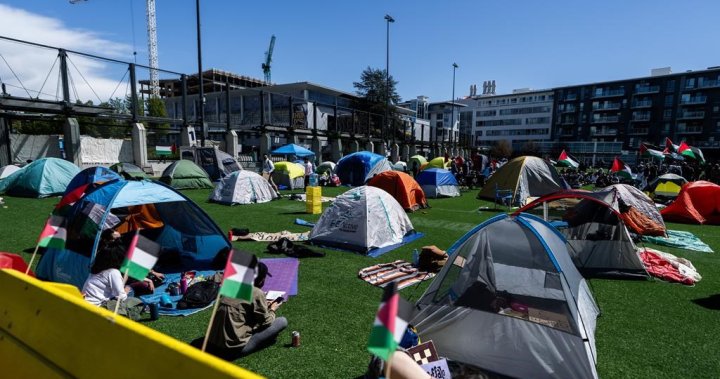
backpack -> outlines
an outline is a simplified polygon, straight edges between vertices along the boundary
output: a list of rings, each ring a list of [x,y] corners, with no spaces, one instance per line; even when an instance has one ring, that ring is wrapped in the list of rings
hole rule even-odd
[[[202,308],[212,303],[217,297],[219,290],[219,284],[212,280],[206,280],[192,284],[186,291],[182,298],[177,304],[177,309]]]

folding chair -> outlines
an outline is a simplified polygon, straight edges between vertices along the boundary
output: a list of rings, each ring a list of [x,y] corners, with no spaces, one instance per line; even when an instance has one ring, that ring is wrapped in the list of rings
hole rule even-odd
[[[495,185],[495,194],[494,209],[498,209],[497,208],[498,201],[502,202],[502,204],[507,205],[508,209],[511,208],[514,192],[513,190],[505,189],[500,189],[497,183]]]

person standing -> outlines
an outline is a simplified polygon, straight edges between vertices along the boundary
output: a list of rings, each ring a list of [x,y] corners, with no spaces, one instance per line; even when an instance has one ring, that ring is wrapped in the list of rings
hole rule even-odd
[[[310,179],[310,175],[314,174],[313,173],[313,168],[312,164],[306,156],[304,159],[304,188],[306,189],[309,184]]]
[[[269,183],[276,193],[279,198],[281,195],[277,186],[274,182],[272,178],[272,173],[274,170],[274,163],[272,162],[266,153],[263,157],[263,164],[262,175]]]

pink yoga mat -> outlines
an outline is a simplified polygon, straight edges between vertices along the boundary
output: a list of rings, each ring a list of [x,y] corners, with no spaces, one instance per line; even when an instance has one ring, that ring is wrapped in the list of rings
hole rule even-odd
[[[284,291],[289,296],[297,295],[298,291],[298,276],[299,260],[296,258],[286,257],[288,258],[264,258],[259,260],[267,265],[268,271],[272,276],[268,276],[262,289],[265,292],[272,290],[277,291]]]

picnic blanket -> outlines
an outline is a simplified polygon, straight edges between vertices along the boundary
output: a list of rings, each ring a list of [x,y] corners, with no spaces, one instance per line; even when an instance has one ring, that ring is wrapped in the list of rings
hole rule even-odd
[[[650,236],[643,236],[642,239],[645,242],[649,242],[661,245],[695,251],[712,253],[713,252],[712,248],[691,233],[690,232],[674,230],[667,230],[668,237]]]
[[[399,290],[417,283],[433,278],[435,274],[422,271],[412,266],[412,263],[402,260],[398,260],[388,263],[383,263],[371,266],[361,269],[358,273],[359,278],[373,285],[380,287],[384,287],[390,283],[395,282]]]
[[[172,306],[170,307],[159,305],[159,314],[169,316],[188,316],[201,311],[210,307],[214,304],[214,301],[205,307],[201,308],[181,309],[176,309],[178,301],[182,299],[183,295],[179,295],[173,296],[168,294],[172,304]],[[160,304],[162,295],[166,293],[169,283],[179,283],[181,273],[167,273],[165,276],[165,281],[162,285],[155,287],[155,290],[153,294],[143,295],[139,297],[145,304],[157,303]],[[191,283],[188,283],[188,287],[197,281],[201,281],[212,276],[217,272],[212,270],[208,270],[206,271],[195,271],[195,277]]]
[[[307,241],[309,238],[309,232],[295,233],[284,230],[284,231],[272,233],[264,232],[259,232],[249,233],[244,236],[232,236],[232,241],[240,241],[245,240],[265,242],[272,242],[280,240],[282,238],[286,238],[291,241],[295,242],[300,241]]]
[[[690,261],[686,259],[677,257],[671,254],[648,248],[642,248],[638,250],[639,255],[649,274],[652,276],[671,283],[680,283],[686,285],[693,285],[698,282],[702,278]]]
[[[268,275],[262,288],[263,292],[276,291],[286,292],[286,296],[295,296],[298,292],[298,278],[299,260],[296,258],[268,258],[260,259],[260,261],[266,264],[268,268]]]

